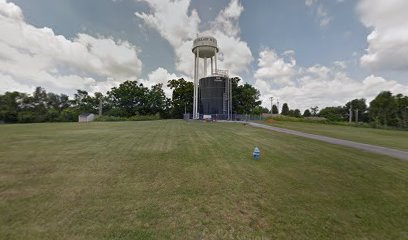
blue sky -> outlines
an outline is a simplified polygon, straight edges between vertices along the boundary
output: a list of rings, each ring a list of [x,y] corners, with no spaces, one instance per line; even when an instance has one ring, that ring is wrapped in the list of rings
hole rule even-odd
[[[178,0],[174,1],[160,0],[36,0],[0,0],[0,29],[4,34],[0,38],[0,91],[18,90],[30,92],[37,85],[52,91],[72,94],[78,87],[92,92],[103,91],[128,79],[138,80],[149,86],[158,83],[165,83],[168,79],[182,77],[191,80],[193,56],[190,49],[193,38],[197,35],[210,34],[217,37],[221,50],[220,67],[230,70],[231,75],[240,76],[244,81],[254,85],[261,91],[264,106],[269,106],[267,99],[271,96],[294,107],[304,109],[317,105],[322,106],[339,105],[350,99],[363,97],[371,100],[379,91],[386,90],[408,94],[408,22],[404,14],[408,9],[407,1],[401,0],[273,0],[205,0]]]

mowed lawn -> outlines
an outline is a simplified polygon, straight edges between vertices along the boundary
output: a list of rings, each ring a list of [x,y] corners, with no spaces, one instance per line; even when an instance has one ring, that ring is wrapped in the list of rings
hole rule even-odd
[[[370,144],[402,150],[408,151],[408,131],[398,130],[390,130],[369,128],[346,126],[315,123],[300,122],[278,121],[269,120],[263,123],[278,127],[286,128],[303,132],[337,138],[347,140]]]
[[[174,121],[96,123],[85,124],[71,123],[8,125],[0,125],[0,239],[408,239],[408,162],[347,148],[250,127],[242,124]],[[261,161],[252,161],[251,154],[255,145],[261,149]]]

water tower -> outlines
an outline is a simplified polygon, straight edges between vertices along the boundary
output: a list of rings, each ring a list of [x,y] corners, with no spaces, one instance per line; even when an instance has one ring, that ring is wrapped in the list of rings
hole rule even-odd
[[[217,41],[214,37],[208,36],[203,36],[194,40],[192,51],[195,56],[194,79],[194,88],[193,111],[193,119],[200,119],[200,115],[215,115],[222,119],[231,119],[232,111],[232,93],[231,82],[228,76],[228,71],[217,69],[217,56],[219,49],[217,45]],[[210,74],[208,74],[208,60],[210,60]],[[204,61],[200,66],[200,59]]]

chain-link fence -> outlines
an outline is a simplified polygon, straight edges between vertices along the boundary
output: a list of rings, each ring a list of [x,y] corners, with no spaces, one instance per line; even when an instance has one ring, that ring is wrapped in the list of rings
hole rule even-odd
[[[238,114],[233,114],[229,116],[228,114],[210,114],[208,115],[200,114],[198,119],[196,120],[206,120],[217,121],[221,120],[226,121],[258,121],[266,119],[261,115]],[[183,120],[191,120],[193,119],[193,115],[191,114],[184,114]]]

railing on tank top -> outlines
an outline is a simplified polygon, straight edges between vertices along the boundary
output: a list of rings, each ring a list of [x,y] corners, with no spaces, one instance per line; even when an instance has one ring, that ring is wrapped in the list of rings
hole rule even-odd
[[[227,70],[216,69],[212,74],[212,75],[219,76],[228,77],[229,75],[229,71]]]

